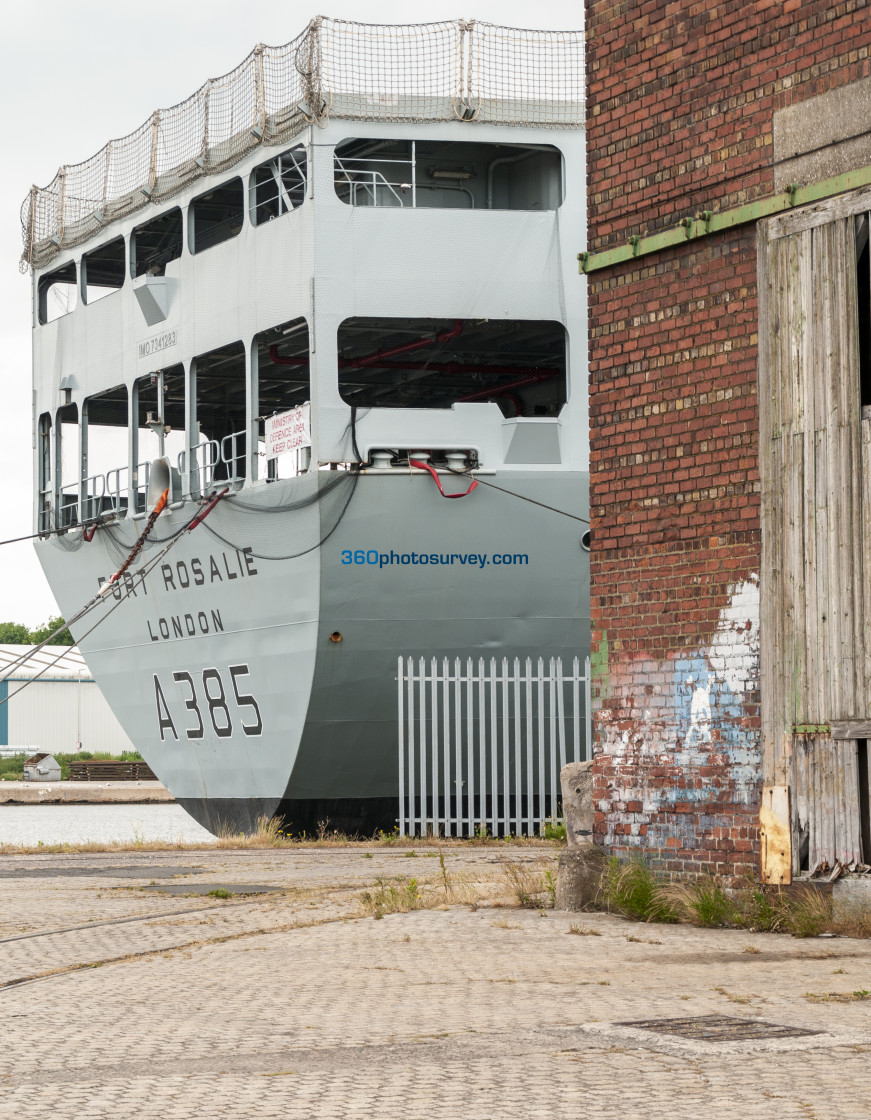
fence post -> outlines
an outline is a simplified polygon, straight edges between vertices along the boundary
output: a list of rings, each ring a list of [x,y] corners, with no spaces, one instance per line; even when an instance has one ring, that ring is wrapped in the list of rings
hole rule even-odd
[[[398,745],[399,799],[399,835],[406,835],[405,826],[405,727],[404,700],[404,687],[403,658],[399,655],[397,670],[398,692]]]
[[[592,721],[591,686],[591,661],[589,655],[585,660],[585,710],[586,732],[586,753],[585,760],[590,761],[593,757]]]

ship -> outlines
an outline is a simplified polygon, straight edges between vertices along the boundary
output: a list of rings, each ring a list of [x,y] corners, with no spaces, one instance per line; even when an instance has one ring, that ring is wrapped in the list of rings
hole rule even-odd
[[[524,31],[468,20],[391,27],[320,18],[280,48],[258,45],[239,66],[80,164],[63,166],[48,187],[32,189],[22,205],[23,263],[33,275],[34,546],[53,593],[95,678],[127,734],[181,806],[212,832],[253,830],[263,818],[280,818],[288,832],[397,830],[397,665],[585,657],[590,650],[586,301],[576,259],[585,237],[583,33]]]

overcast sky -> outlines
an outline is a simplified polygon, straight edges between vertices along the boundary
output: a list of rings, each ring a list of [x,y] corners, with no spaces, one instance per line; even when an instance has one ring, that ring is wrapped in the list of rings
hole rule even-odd
[[[299,0],[207,0],[153,0],[145,5],[121,4],[116,0],[43,0],[37,5],[12,5],[4,11],[0,55],[0,98],[2,102],[2,176],[0,180],[0,361],[2,437],[0,441],[0,540],[32,532],[31,368],[30,279],[16,270],[21,250],[19,208],[32,183],[47,185],[61,164],[81,162],[110,140],[132,131],[155,109],[180,102],[206,80],[233,68],[258,41],[278,46],[296,36],[317,12]],[[579,29],[583,24],[583,0],[545,0],[535,5],[519,0],[475,0],[472,10],[456,11],[451,1],[417,0],[413,5],[392,0],[334,0],[322,14],[356,21],[405,23],[464,17],[520,27]],[[30,542],[0,547],[0,621],[42,622],[57,609]]]

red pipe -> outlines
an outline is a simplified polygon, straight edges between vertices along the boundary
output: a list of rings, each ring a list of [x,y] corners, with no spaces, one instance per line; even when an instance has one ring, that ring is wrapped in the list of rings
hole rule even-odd
[[[339,368],[359,368],[374,364],[380,364],[380,359],[391,357],[438,343],[442,344],[456,338],[464,331],[464,321],[459,319],[454,321],[453,327],[440,332],[433,338],[424,338],[396,347],[351,359],[339,359]],[[272,344],[269,348],[270,360],[277,365],[301,366],[309,363],[309,357],[283,357],[278,354],[278,344]]]
[[[529,384],[535,384],[550,378],[553,374],[549,373],[544,375],[535,375],[503,385],[495,386],[477,391],[459,398],[460,403],[476,399],[490,395],[505,394],[507,390]]]
[[[424,338],[386,350],[379,350],[372,354],[357,358],[340,360],[340,366],[347,368],[359,368],[367,365],[380,364],[380,359],[391,357],[435,344],[441,344],[449,341],[459,336],[464,328],[463,320],[455,320],[453,327],[440,332],[434,338]]]
[[[406,362],[404,363],[383,363],[381,368],[401,370],[428,370],[441,373],[472,373],[509,375],[523,375],[538,376],[541,380],[559,376],[562,370],[551,368],[541,368],[526,366],[489,366],[479,363],[466,363],[454,362],[448,363],[426,362]],[[340,359],[340,369],[343,364]]]

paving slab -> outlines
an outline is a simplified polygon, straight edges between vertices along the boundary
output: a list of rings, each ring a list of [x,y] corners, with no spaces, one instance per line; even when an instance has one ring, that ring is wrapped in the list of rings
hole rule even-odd
[[[149,1118],[367,1118],[512,1120],[559,1115],[626,1120],[707,1115],[716,1120],[824,1120],[871,1116],[867,1086],[871,1039],[871,943],[840,938],[798,940],[780,935],[629,923],[615,916],[521,909],[511,885],[518,870],[543,882],[556,853],[484,847],[444,851],[444,862],[392,848],[192,853],[197,880],[261,883],[280,888],[265,896],[219,900],[149,895],[119,873],[133,862],[159,870],[181,865],[177,853],[86,855],[91,875],[64,876],[72,857],[21,857],[29,864],[61,875],[0,880],[0,914],[12,927],[28,913],[31,930],[0,943],[0,1014],[6,1028],[0,1082],[0,1117],[66,1120],[129,1116]],[[375,898],[410,898],[418,891],[434,908],[376,915]],[[655,1025],[692,1020],[685,1036]],[[89,914],[90,927],[65,931],[54,924],[74,925]]]

